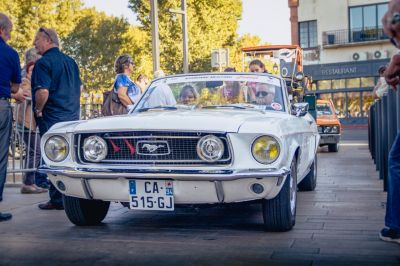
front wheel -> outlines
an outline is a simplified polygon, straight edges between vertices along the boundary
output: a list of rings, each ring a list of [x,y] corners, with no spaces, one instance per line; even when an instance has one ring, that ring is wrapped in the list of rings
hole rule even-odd
[[[329,144],[328,147],[328,151],[331,152],[338,152],[338,144],[337,143],[335,144]]]
[[[267,231],[274,231],[279,232],[288,231],[292,229],[295,224],[296,209],[297,199],[297,163],[295,157],[291,163],[290,174],[288,174],[279,194],[274,198],[269,200],[265,199],[262,200],[262,205],[264,225],[264,229]]]
[[[63,199],[65,211],[70,221],[76,225],[82,226],[89,225],[93,225],[100,224],[105,217],[108,211],[110,204],[110,202],[98,200],[92,200],[84,199],[68,196],[63,195]]]
[[[314,160],[311,166],[310,171],[304,179],[298,184],[299,191],[314,191],[316,187],[317,181],[317,155],[315,155]]]

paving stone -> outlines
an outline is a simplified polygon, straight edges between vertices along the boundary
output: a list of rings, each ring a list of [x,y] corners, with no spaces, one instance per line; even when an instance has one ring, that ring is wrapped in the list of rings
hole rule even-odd
[[[338,153],[330,153],[321,148],[318,154],[318,186],[314,192],[298,192],[297,220],[294,229],[288,232],[272,233],[263,230],[260,204],[217,206],[206,208],[177,208],[173,213],[159,212],[131,211],[114,202],[102,226],[78,227],[71,224],[63,211],[42,211],[37,208],[37,204],[48,200],[48,194],[25,195],[19,194],[19,186],[6,186],[4,200],[0,205],[0,211],[11,211],[14,216],[11,221],[0,223],[0,265],[177,265],[353,265],[400,265],[400,245],[379,241],[378,232],[383,226],[386,195],[382,190],[382,182],[379,178],[364,142],[343,142]],[[362,146],[347,145],[358,143]]]

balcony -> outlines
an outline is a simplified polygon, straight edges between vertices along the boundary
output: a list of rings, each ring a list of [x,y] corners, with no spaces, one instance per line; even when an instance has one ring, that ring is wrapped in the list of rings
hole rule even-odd
[[[345,45],[358,44],[366,42],[377,41],[383,41],[388,39],[388,36],[383,32],[383,28],[373,27],[375,28],[370,28],[345,30],[327,31],[323,32],[323,46],[340,46]]]

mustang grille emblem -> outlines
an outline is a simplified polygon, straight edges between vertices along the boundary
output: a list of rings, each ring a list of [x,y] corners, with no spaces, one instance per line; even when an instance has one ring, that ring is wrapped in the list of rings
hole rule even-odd
[[[171,151],[170,150],[168,142],[163,140],[157,141],[153,141],[140,140],[137,144],[137,154],[140,155],[158,156],[163,155],[169,155]]]
[[[143,149],[147,149],[148,152],[152,153],[156,151],[156,150],[160,148],[164,148],[166,146],[162,144],[158,145],[155,145],[146,143],[146,145],[145,143],[142,147]]]

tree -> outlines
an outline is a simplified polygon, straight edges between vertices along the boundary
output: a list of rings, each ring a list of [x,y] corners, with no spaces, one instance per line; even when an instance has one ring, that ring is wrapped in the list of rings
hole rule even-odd
[[[191,72],[211,71],[211,50],[214,48],[227,47],[234,47],[237,36],[238,20],[241,16],[242,8],[241,0],[188,0],[187,7],[188,16],[189,50],[189,67]],[[164,0],[158,2],[159,16],[160,58],[161,67],[171,73],[181,73],[183,68],[182,35],[182,27],[181,16],[176,17],[167,10],[180,7],[180,0]],[[129,0],[131,9],[137,14],[139,20],[143,26],[143,29],[150,37],[151,33],[150,10],[150,1],[146,0]]]
[[[137,27],[131,26],[125,19],[109,16],[102,12],[98,12],[94,9],[83,9],[80,15],[80,18],[74,29],[67,37],[63,39],[64,47],[64,51],[76,60],[81,70],[81,77],[85,86],[90,90],[98,89],[104,87],[110,87],[115,77],[114,66],[114,62],[118,56],[124,53],[130,54],[133,58],[141,73],[149,73],[151,66],[147,63],[149,59],[143,51],[144,43],[147,42],[145,34]],[[145,61],[144,67],[140,67]]]
[[[0,11],[10,16],[13,23],[13,27],[12,38],[10,43],[20,54],[22,56],[25,50],[32,47],[35,34],[40,27],[45,27],[54,28],[61,38],[69,34],[74,27],[82,6],[81,0],[48,0],[44,1],[38,0],[32,0],[28,1],[24,0],[9,0],[0,2]]]
[[[245,47],[251,47],[260,45],[261,39],[257,36],[247,34],[244,35],[238,38],[230,53],[230,66],[235,67],[237,71],[244,71],[243,66],[243,57],[242,51],[241,49]]]

